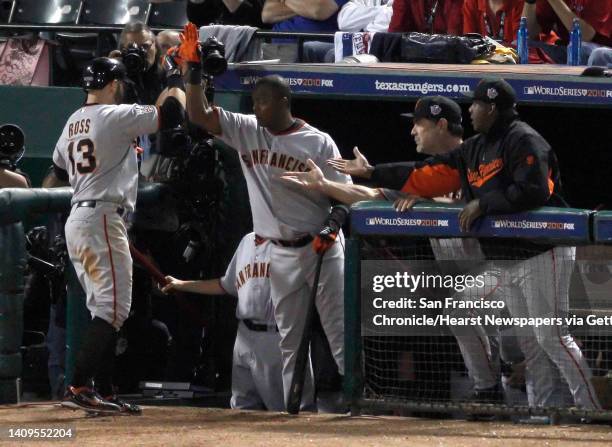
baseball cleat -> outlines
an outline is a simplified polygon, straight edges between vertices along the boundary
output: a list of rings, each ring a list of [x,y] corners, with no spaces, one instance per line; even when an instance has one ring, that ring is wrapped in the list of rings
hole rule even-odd
[[[140,406],[126,402],[118,398],[115,394],[104,399],[107,401],[118,406],[122,414],[129,415],[142,415],[142,410]]]
[[[80,409],[92,413],[108,414],[121,412],[121,408],[117,404],[109,402],[104,399],[92,389],[87,387],[82,387],[76,388],[70,385],[67,389],[61,404],[64,407],[74,409]]]

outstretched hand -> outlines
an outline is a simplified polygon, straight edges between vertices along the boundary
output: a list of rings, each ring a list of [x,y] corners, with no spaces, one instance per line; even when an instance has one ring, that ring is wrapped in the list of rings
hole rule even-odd
[[[397,212],[402,212],[410,210],[416,203],[429,200],[422,197],[409,194],[407,194],[402,197],[396,199],[393,205]]]
[[[180,35],[181,44],[179,45],[178,55],[183,61],[198,63],[200,62],[200,45],[198,39],[198,31],[196,25],[189,21],[185,26],[183,31]]]
[[[181,290],[181,287],[184,281],[179,280],[171,276],[166,276],[165,278],[167,282],[167,284],[161,288],[161,290],[164,294],[168,294],[172,292],[179,291]]]
[[[345,174],[357,177],[370,178],[372,167],[367,160],[359,150],[356,145],[353,150],[355,157],[353,160],[348,160],[340,158],[331,159],[327,161],[327,164],[339,172]]]
[[[306,172],[290,171],[285,172],[279,177],[285,182],[296,185],[309,190],[321,190],[325,179],[322,171],[311,159],[307,159],[306,165],[308,169]]]

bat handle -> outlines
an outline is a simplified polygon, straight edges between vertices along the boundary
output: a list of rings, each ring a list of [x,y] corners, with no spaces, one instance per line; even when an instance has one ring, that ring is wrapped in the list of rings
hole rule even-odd
[[[157,269],[147,257],[130,243],[129,245],[130,251],[134,259],[144,266],[156,282],[163,286],[167,285],[168,282],[162,272]]]

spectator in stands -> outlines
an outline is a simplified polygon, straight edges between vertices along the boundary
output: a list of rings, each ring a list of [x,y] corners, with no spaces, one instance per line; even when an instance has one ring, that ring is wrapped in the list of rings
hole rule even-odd
[[[554,45],[544,45],[543,47],[548,55],[557,63],[566,63],[566,47],[569,42],[569,33],[572,28],[574,18],[579,18],[582,35],[582,65],[587,64],[592,53],[596,48],[605,47],[612,47],[612,2],[597,0],[537,0],[525,0],[523,16],[527,17],[530,36],[534,37],[544,32],[546,43]],[[595,53],[596,60],[589,61],[594,65],[604,64],[606,51]],[[604,54],[604,61],[599,61],[600,56]]]
[[[160,57],[158,57],[158,69],[163,70],[164,57],[170,48],[180,45],[180,36],[179,32],[171,30],[165,30],[158,33],[156,37],[156,44],[159,50]]]
[[[394,0],[349,0],[341,9],[338,15],[338,26],[341,31],[356,32],[362,31],[377,32],[387,32],[393,12],[392,6]]]
[[[332,33],[338,30],[337,17],[339,9],[349,0],[266,0],[262,13],[262,19],[264,23],[273,24],[273,31],[284,32],[305,32]],[[279,59],[283,62],[296,62],[298,53],[296,42],[286,40],[264,45],[263,50],[264,59]],[[306,41],[304,45],[304,53],[303,62],[333,62],[333,44],[328,42]]]
[[[463,31],[462,18],[462,10],[463,0],[394,0],[393,5],[393,13],[389,28],[389,32],[417,32],[456,35],[462,35]]]
[[[481,35],[490,37],[507,45],[516,40],[523,9],[523,0],[464,0],[463,9],[463,33],[477,33]]]
[[[189,0],[187,4],[187,15],[188,19],[199,27],[211,24],[238,25],[247,25],[259,28],[263,27],[262,18],[262,12],[264,0]]]

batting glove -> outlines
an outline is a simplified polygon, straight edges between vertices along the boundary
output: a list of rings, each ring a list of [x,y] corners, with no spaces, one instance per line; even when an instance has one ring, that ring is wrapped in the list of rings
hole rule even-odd
[[[330,249],[336,241],[338,234],[338,230],[333,228],[330,226],[324,226],[319,233],[314,239],[312,244],[314,251],[319,255],[324,253]]]
[[[178,54],[181,59],[187,62],[200,63],[200,46],[198,40],[198,31],[196,25],[190,22],[184,27],[184,31],[180,35],[181,45],[180,43]]]

